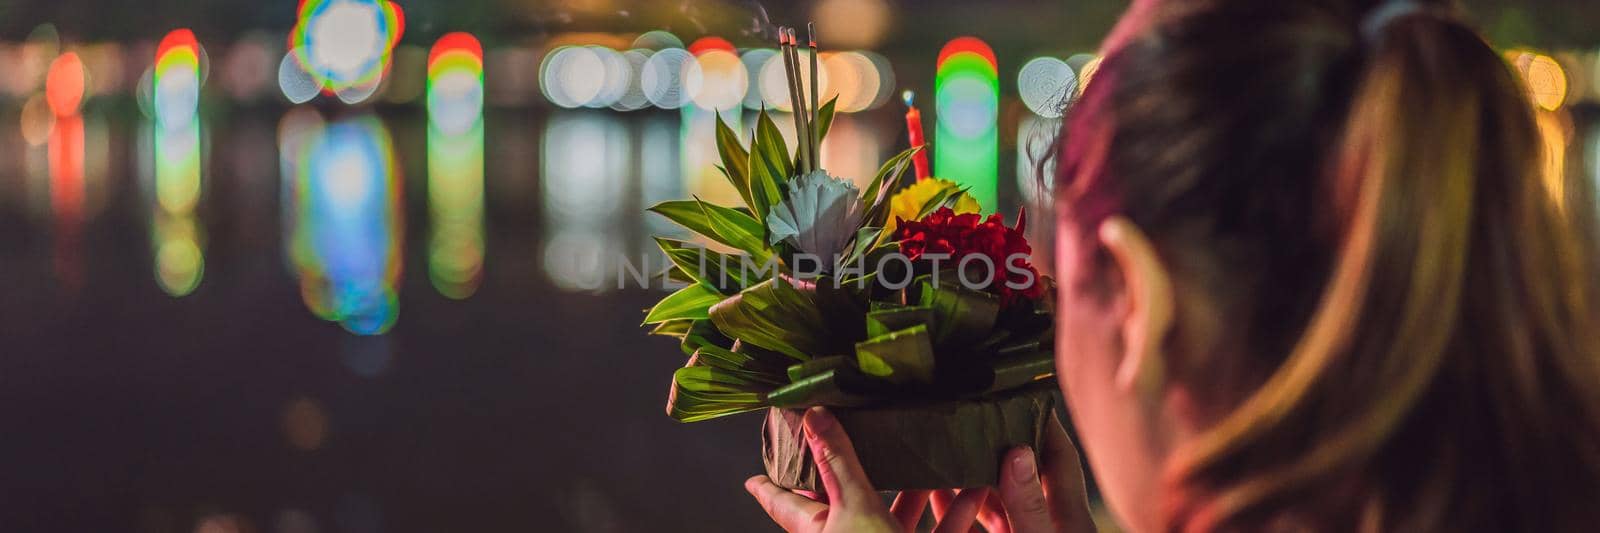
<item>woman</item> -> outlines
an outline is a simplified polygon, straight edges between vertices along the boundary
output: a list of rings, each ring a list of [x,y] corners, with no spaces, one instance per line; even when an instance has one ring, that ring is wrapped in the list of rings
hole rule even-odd
[[[1600,259],[1591,225],[1542,186],[1531,106],[1504,61],[1445,4],[1312,0],[1137,2],[1106,44],[1106,58],[1065,125],[1057,185],[1059,297],[1057,362],[1059,379],[1088,459],[1112,513],[1130,530],[1592,531],[1600,521],[1600,322],[1594,284]],[[941,531],[967,531],[975,517],[992,531],[1052,531],[1088,528],[1071,445],[1059,431],[1037,460],[1026,449],[1012,452],[997,489],[933,495]],[[826,505],[779,489],[760,476],[746,483],[777,522],[791,531],[905,530],[921,516],[923,494],[902,494],[890,510],[871,491],[841,430],[820,410],[805,420],[831,501]]]

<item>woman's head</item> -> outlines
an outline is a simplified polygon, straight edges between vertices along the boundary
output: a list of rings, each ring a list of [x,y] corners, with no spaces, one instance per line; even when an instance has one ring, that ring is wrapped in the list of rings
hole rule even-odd
[[[1136,527],[1179,529],[1270,525],[1277,521],[1397,528],[1573,526],[1587,507],[1571,502],[1600,496],[1600,361],[1593,277],[1597,271],[1594,241],[1565,217],[1540,180],[1532,112],[1517,81],[1497,54],[1444,5],[1361,1],[1239,0],[1143,5],[1109,40],[1105,58],[1065,125],[1057,186],[1061,377],[1088,455],[1114,510]]]

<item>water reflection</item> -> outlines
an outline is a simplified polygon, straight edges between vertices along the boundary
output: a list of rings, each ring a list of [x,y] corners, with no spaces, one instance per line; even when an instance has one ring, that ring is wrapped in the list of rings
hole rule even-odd
[[[627,250],[624,245],[622,220],[633,220],[625,195],[627,170],[631,167],[634,153],[630,136],[618,115],[597,111],[560,111],[550,118],[543,141],[541,179],[546,235],[543,251],[543,265],[552,283],[564,290],[600,291],[614,285],[606,283],[615,279]]]
[[[431,226],[428,257],[430,279],[437,290],[448,298],[463,299],[473,295],[481,280],[485,250],[484,225],[484,167],[483,68],[481,47],[475,38],[463,33],[453,33],[441,38],[430,55],[428,94],[429,125],[428,132],[428,195]]]
[[[1040,186],[1044,185],[1046,193],[1052,190],[1055,162],[1050,152],[1058,136],[1062,123],[1062,118],[1046,118],[1030,113],[1024,115],[1019,122],[1016,139],[1017,153],[1016,185],[1026,206],[1030,208],[1048,203],[1051,198],[1048,194],[1042,197],[1039,193]]]
[[[204,270],[204,230],[194,214],[202,193],[203,148],[198,103],[201,83],[199,46],[189,30],[175,30],[164,38],[157,52],[152,79],[154,125],[147,125],[147,135],[152,136],[150,149],[154,152],[154,186],[155,206],[151,215],[151,245],[157,283],[164,292],[177,298],[192,293],[201,283]]]
[[[389,132],[376,116],[362,115],[323,125],[319,118],[291,113],[280,128],[280,152],[293,166],[286,182],[285,215],[289,258],[299,279],[303,302],[319,318],[340,323],[346,330],[361,336],[387,333],[398,317],[398,285],[402,271],[403,204],[400,171],[395,159]]]

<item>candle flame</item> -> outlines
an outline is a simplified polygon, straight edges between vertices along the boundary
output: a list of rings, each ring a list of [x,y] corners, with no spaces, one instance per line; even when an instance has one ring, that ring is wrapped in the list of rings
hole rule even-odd
[[[902,98],[905,104],[908,108],[913,106],[915,94],[913,90],[907,90],[902,93]]]

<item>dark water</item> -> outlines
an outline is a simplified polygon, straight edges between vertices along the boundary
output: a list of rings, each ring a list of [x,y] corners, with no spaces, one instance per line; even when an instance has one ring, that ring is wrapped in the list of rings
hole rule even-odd
[[[645,336],[640,313],[663,293],[638,288],[586,290],[570,277],[595,271],[594,250],[638,257],[657,228],[641,214],[645,193],[684,197],[677,114],[491,113],[484,132],[482,215],[431,212],[430,180],[454,171],[428,168],[428,125],[412,110],[373,114],[328,108],[309,150],[281,142],[284,110],[239,111],[202,122],[201,191],[191,210],[165,208],[158,183],[184,180],[185,170],[163,170],[157,136],[137,114],[113,109],[87,121],[91,145],[82,177],[64,176],[45,146],[31,147],[10,134],[0,196],[0,517],[0,528],[9,531],[225,531],[242,524],[259,531],[449,531],[680,531],[761,529],[767,520],[740,487],[758,469],[758,416],[682,425],[662,412],[669,378],[684,359],[670,340]],[[466,242],[481,219],[481,277],[474,289],[436,282],[432,258],[440,220],[464,219]],[[363,336],[348,331],[370,328],[363,291],[391,291],[399,312],[385,335]],[[204,262],[191,293],[183,253],[164,268],[159,243],[196,240]],[[345,325],[318,317],[312,302],[343,299],[357,316]],[[573,144],[548,135],[550,127],[578,142],[600,139],[608,151],[573,151]],[[296,233],[313,242],[310,261],[294,258]],[[568,191],[546,188],[545,170],[562,172]],[[595,155],[620,155],[621,167],[593,164]],[[350,173],[376,172],[365,185],[348,183]],[[653,158],[661,169],[640,171],[636,160]],[[186,217],[200,230],[170,230]],[[388,164],[363,156],[392,151]],[[651,185],[640,176],[669,177]]]

